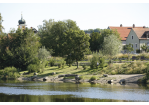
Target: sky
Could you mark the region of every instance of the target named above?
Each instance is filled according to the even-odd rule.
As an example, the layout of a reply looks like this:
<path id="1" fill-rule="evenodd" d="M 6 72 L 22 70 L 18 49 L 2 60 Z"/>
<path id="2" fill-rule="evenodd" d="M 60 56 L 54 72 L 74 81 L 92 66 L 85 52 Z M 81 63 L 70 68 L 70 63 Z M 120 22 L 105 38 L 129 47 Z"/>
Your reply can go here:
<path id="1" fill-rule="evenodd" d="M 37 25 L 43 25 L 43 20 L 46 20 L 53 19 L 56 21 L 61 21 L 65 20 L 70 19 L 76 22 L 78 27 L 82 30 L 93 29 L 97 28 L 104 29 L 108 28 L 108 26 L 120 26 L 121 23 L 124 26 L 131 26 L 135 23 L 135 26 L 144 26 L 149 27 L 149 3 L 109 3 L 93 2 L 89 3 L 84 1 L 85 2 L 72 3 L 74 2 L 62 2 L 64 3 L 59 2 L 53 3 L 54 2 L 42 3 L 35 3 L 37 2 L 29 3 L 11 3 L 9 2 L 5 3 L 1 2 L 0 5 L 0 12 L 3 19 L 4 20 L 2 24 L 5 28 L 4 32 L 8 33 L 9 32 L 11 28 L 13 28 L 17 29 L 18 27 L 18 22 L 21 18 L 21 11 L 23 15 L 23 18 L 26 22 L 26 24 L 28 28 L 33 27 L 37 29 L 38 29 Z"/>

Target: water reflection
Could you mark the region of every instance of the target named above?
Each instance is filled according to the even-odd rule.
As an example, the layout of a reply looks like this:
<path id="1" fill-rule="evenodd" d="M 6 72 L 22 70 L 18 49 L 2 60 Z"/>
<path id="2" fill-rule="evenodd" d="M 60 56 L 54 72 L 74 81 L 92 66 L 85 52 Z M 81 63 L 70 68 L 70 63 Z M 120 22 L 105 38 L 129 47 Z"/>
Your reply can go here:
<path id="1" fill-rule="evenodd" d="M 67 102 L 68 100 L 73 102 L 77 101 L 78 102 L 86 101 L 88 102 L 92 101 L 90 102 L 98 101 L 96 102 L 103 101 L 107 101 L 105 102 L 114 101 L 149 101 L 148 96 L 149 98 L 149 90 L 148 86 L 138 85 L 119 85 L 118 86 L 114 84 L 113 85 L 109 84 L 104 84 L 106 85 L 100 84 L 92 84 L 86 83 L 82 84 L 68 83 L 54 83 L 36 82 L 32 81 L 28 82 L 27 81 L 23 82 L 13 81 L 0 81 L 0 97 L 4 97 L 0 99 L 1 102 L 9 101 L 14 102 L 12 101 L 18 102 L 16 101 L 27 102 L 36 102 L 45 101 L 52 102 L 50 101 L 57 102 L 58 100 L 61 102 L 65 101 Z M 21 98 L 16 98 L 19 97 Z"/>

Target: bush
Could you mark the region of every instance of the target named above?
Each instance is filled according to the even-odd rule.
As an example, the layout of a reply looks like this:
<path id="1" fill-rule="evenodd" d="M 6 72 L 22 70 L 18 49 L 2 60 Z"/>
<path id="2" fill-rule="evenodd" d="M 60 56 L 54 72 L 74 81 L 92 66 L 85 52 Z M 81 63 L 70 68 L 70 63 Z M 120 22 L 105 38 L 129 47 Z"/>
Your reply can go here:
<path id="1" fill-rule="evenodd" d="M 61 59 L 58 63 L 58 68 L 62 68 L 60 67 L 64 68 L 66 61 L 62 60 Z"/>
<path id="2" fill-rule="evenodd" d="M 79 80 L 81 80 L 85 77 L 81 76 L 80 75 Z"/>
<path id="3" fill-rule="evenodd" d="M 85 69 L 87 68 L 85 64 L 83 66 L 82 64 L 83 70 L 87 70 Z"/>
<path id="4" fill-rule="evenodd" d="M 5 72 L 3 72 L 4 78 L 14 78 L 19 77 L 19 75 L 18 70 L 14 67 L 6 67 L 6 69 L 5 67 L 3 71 Z"/>
<path id="5" fill-rule="evenodd" d="M 40 70 L 40 69 L 39 65 L 35 64 L 32 64 L 28 65 L 27 69 L 29 73 L 35 72 L 39 72 Z"/>
<path id="6" fill-rule="evenodd" d="M 92 59 L 90 61 L 91 65 L 90 63 L 90 67 L 91 69 L 98 68 L 97 63 L 98 61 L 99 63 L 99 54 L 98 53 L 94 53 Z"/>
<path id="7" fill-rule="evenodd" d="M 104 58 L 100 58 L 99 62 L 99 66 L 103 68 L 104 68 L 105 63 L 105 59 Z"/>
<path id="8" fill-rule="evenodd" d="M 96 80 L 96 77 L 94 76 L 93 75 L 90 79 L 90 81 L 92 81 Z"/>
<path id="9" fill-rule="evenodd" d="M 49 61 L 51 67 L 54 66 L 55 62 L 55 59 L 53 58 L 52 57 Z"/>

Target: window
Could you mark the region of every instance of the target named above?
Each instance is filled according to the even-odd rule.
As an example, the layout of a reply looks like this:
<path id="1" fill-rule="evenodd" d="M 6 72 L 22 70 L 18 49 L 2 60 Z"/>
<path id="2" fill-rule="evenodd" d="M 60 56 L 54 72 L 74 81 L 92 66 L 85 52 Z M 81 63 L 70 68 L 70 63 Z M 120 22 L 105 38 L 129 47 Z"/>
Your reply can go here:
<path id="1" fill-rule="evenodd" d="M 136 49 L 137 47 L 137 42 L 136 44 Z"/>
<path id="2" fill-rule="evenodd" d="M 133 35 L 132 38 L 133 40 Z"/>
<path id="3" fill-rule="evenodd" d="M 132 44 L 132 49 L 133 47 L 133 42 Z"/>

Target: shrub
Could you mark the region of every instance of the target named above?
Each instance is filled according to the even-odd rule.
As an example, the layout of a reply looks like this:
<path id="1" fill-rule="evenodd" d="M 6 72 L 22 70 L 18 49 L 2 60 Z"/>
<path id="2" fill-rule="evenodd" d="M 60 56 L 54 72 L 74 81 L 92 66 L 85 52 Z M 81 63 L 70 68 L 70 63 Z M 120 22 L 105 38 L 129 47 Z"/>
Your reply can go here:
<path id="1" fill-rule="evenodd" d="M 14 67 L 6 67 L 6 69 L 5 67 L 3 71 L 5 72 L 3 72 L 4 78 L 14 78 L 19 77 L 19 75 L 18 70 Z"/>
<path id="2" fill-rule="evenodd" d="M 53 58 L 52 57 L 49 61 L 51 67 L 54 66 L 55 62 L 55 59 Z"/>
<path id="3" fill-rule="evenodd" d="M 66 61 L 62 60 L 61 59 L 58 63 L 58 68 L 62 68 L 60 67 L 64 68 Z"/>
<path id="4" fill-rule="evenodd" d="M 105 63 L 105 59 L 104 58 L 100 58 L 99 62 L 99 66 L 103 68 L 104 68 Z"/>
<path id="5" fill-rule="evenodd" d="M 96 80 L 96 77 L 94 76 L 93 75 L 90 79 L 90 81 L 92 81 Z"/>
<path id="6" fill-rule="evenodd" d="M 39 65 L 35 64 L 32 64 L 28 65 L 27 69 L 29 73 L 35 72 L 39 72 L 40 70 L 40 69 Z"/>
<path id="7" fill-rule="evenodd" d="M 98 53 L 94 53 L 92 59 L 90 61 L 91 65 L 90 63 L 90 67 L 91 69 L 98 68 L 97 63 L 98 61 L 99 63 L 99 54 Z"/>
<path id="8" fill-rule="evenodd" d="M 83 66 L 82 64 L 83 70 L 87 70 L 85 69 L 87 68 L 85 64 Z"/>
<path id="9" fill-rule="evenodd" d="M 81 76 L 80 75 L 79 80 L 81 80 L 85 77 Z"/>
<path id="10" fill-rule="evenodd" d="M 72 66 L 73 62 L 73 60 L 67 58 L 65 61 L 67 62 L 65 63 L 69 65 L 70 68 Z"/>

